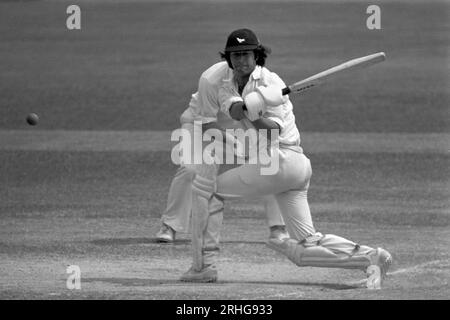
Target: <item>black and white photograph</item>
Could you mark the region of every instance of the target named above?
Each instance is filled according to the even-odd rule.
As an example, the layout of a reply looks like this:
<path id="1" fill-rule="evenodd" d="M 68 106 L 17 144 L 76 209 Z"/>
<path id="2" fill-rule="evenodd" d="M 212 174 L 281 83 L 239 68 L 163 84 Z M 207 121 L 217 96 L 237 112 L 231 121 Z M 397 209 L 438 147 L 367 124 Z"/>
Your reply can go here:
<path id="1" fill-rule="evenodd" d="M 444 0 L 0 0 L 0 300 L 160 300 L 173 302 L 164 312 L 171 316 L 202 318 L 220 317 L 273 316 L 279 312 L 275 301 L 322 300 L 449 300 L 450 288 L 450 1 Z"/>

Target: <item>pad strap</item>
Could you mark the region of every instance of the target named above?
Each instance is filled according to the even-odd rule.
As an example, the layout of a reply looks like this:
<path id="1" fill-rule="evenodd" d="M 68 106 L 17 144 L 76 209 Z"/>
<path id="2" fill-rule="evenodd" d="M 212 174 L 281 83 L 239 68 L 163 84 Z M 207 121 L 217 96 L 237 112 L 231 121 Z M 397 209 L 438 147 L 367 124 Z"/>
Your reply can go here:
<path id="1" fill-rule="evenodd" d="M 216 190 L 216 183 L 215 179 L 210 179 L 203 177 L 198 174 L 197 174 L 194 179 L 192 183 L 192 191 L 200 196 L 201 196 L 207 199 L 210 199 L 215 192 Z"/>

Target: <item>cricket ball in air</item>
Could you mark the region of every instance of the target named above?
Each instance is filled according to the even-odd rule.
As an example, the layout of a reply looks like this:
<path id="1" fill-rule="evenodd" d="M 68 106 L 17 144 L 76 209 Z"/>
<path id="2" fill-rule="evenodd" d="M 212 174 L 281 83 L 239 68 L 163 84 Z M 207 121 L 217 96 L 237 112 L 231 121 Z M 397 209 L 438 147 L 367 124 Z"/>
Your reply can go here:
<path id="1" fill-rule="evenodd" d="M 34 113 L 31 113 L 27 115 L 26 120 L 29 125 L 33 125 L 33 126 L 37 124 L 39 120 L 39 119 L 38 115 Z"/>

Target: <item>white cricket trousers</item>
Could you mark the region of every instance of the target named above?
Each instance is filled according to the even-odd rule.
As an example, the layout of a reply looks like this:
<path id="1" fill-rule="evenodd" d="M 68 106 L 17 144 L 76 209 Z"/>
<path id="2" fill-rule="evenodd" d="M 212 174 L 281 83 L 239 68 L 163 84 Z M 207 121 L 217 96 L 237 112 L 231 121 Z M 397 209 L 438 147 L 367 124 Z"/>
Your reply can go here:
<path id="1" fill-rule="evenodd" d="M 192 182 L 195 176 L 195 169 L 180 166 L 172 180 L 168 195 L 167 206 L 161 218 L 162 223 L 166 224 L 178 232 L 189 232 L 190 228 L 190 223 L 192 203 Z M 278 202 L 273 195 L 266 195 L 263 199 L 266 215 L 266 220 L 269 227 L 283 225 L 285 225 L 278 206 Z M 193 138 L 193 129 L 194 127 L 192 123 L 183 123 L 181 128 L 189 131 Z"/>
<path id="2" fill-rule="evenodd" d="M 262 196 L 273 195 L 281 212 L 288 232 L 295 245 L 285 250 L 283 246 L 279 248 L 289 259 L 302 266 L 353 268 L 367 268 L 371 261 L 366 256 L 375 249 L 368 246 L 363 246 L 342 237 L 331 234 L 325 234 L 317 233 L 313 225 L 311 214 L 307 198 L 307 193 L 312 173 L 310 160 L 301 152 L 282 148 L 273 150 L 276 156 L 278 152 L 278 170 L 272 175 L 261 174 L 261 164 L 246 164 L 223 173 L 217 177 L 217 196 L 225 200 L 258 195 Z M 210 264 L 214 263 L 215 256 L 211 255 L 204 259 Z M 204 234 L 205 239 L 209 239 L 208 226 Z M 318 248 L 307 250 L 311 245 Z M 303 246 L 304 241 L 308 241 L 308 245 Z M 213 205 L 209 211 L 213 213 Z M 286 244 L 292 244 L 292 240 Z"/>
<path id="3" fill-rule="evenodd" d="M 287 230 L 291 238 L 300 241 L 316 233 L 312 220 L 309 206 L 307 198 L 307 192 L 312 172 L 310 161 L 303 153 L 284 148 L 272 150 L 278 153 L 279 159 L 279 169 L 274 175 L 261 175 L 261 164 L 245 164 L 241 166 L 230 170 L 219 175 L 217 181 L 217 194 L 224 199 L 236 199 L 237 196 L 244 197 L 250 197 L 258 195 L 265 196 L 272 195 L 276 201 L 286 225 Z"/>

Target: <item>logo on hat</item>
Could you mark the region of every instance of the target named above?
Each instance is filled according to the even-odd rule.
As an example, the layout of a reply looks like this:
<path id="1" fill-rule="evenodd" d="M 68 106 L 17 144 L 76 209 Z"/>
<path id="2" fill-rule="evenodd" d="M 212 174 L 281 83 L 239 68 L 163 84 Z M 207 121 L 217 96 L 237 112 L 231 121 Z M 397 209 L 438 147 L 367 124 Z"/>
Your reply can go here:
<path id="1" fill-rule="evenodd" d="M 248 29 L 239 29 L 234 31 L 228 36 L 225 48 L 225 52 L 227 52 L 253 50 L 257 49 L 259 42 L 254 32 Z"/>

